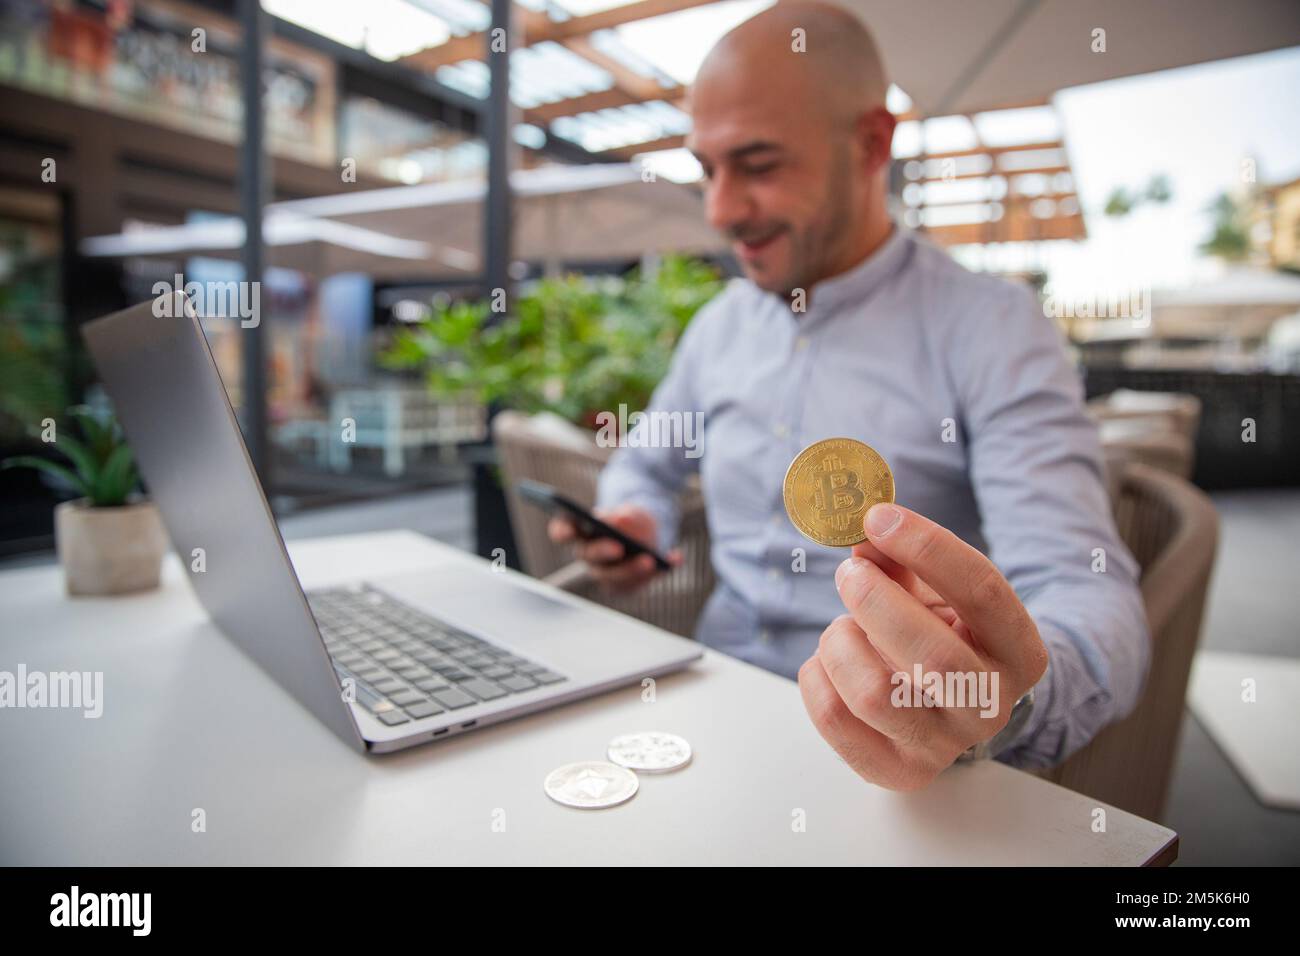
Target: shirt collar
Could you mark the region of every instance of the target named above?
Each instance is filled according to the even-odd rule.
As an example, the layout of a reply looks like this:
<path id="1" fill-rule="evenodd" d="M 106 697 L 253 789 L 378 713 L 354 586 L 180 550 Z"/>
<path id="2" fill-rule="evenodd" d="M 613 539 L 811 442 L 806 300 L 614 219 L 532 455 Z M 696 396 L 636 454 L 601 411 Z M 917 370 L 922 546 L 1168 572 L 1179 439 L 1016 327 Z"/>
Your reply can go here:
<path id="1" fill-rule="evenodd" d="M 911 245 L 910 231 L 895 223 L 889 236 L 875 251 L 849 270 L 815 284 L 808 295 L 809 315 L 804 318 L 827 314 L 846 304 L 862 302 L 885 282 L 899 271 L 906 261 Z M 773 293 L 766 293 L 788 310 L 790 306 L 783 296 Z"/>
<path id="2" fill-rule="evenodd" d="M 900 269 L 905 262 L 910 245 L 910 233 L 895 223 L 892 231 L 883 244 L 861 262 L 847 271 L 815 284 L 810 292 L 809 304 L 818 313 L 837 309 L 846 304 L 863 301 Z"/>

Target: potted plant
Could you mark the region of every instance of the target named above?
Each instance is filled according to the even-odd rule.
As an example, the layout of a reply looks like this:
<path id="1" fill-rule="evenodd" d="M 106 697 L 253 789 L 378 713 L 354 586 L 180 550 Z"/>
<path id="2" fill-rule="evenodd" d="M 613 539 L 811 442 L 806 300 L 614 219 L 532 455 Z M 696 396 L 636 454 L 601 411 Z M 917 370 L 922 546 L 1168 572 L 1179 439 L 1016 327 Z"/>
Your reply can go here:
<path id="1" fill-rule="evenodd" d="M 157 588 L 167 540 L 156 506 L 137 493 L 138 477 L 133 457 L 114 418 L 100 415 L 81 405 L 68 411 L 81 429 L 81 440 L 60 428 L 51 443 L 65 456 L 66 464 L 35 456 L 19 456 L 5 460 L 0 467 L 29 467 L 43 471 L 79 494 L 78 498 L 60 503 L 55 509 L 56 548 L 65 573 L 67 592 L 72 595 L 110 595 Z"/>
<path id="2" fill-rule="evenodd" d="M 494 313 L 487 301 L 456 303 L 435 308 L 428 320 L 398 333 L 382 360 L 389 368 L 421 371 L 433 393 L 450 398 L 475 397 L 482 405 L 533 413 L 548 411 L 594 431 L 596 413 L 625 404 L 630 412 L 644 409 L 655 386 L 667 371 L 676 341 L 698 309 L 718 293 L 724 284 L 713 266 L 687 257 L 671 256 L 647 274 L 638 268 L 625 276 L 543 278 L 514 294 L 505 313 Z"/>
<path id="3" fill-rule="evenodd" d="M 626 405 L 629 413 L 644 409 L 656 385 L 667 372 L 675 344 L 695 313 L 721 290 L 724 283 L 714 266 L 685 256 L 668 256 L 652 270 L 635 269 L 626 276 L 570 276 L 540 279 L 520 289 L 504 313 L 493 312 L 488 301 L 462 302 L 435 306 L 428 320 L 400 331 L 381 359 L 388 368 L 421 372 L 433 394 L 459 400 L 469 396 L 488 408 L 554 414 L 590 431 L 594 443 L 598 413 Z M 516 554 L 498 474 L 489 456 L 480 456 L 473 464 L 477 551 L 488 557 L 499 547 L 512 556 Z"/>

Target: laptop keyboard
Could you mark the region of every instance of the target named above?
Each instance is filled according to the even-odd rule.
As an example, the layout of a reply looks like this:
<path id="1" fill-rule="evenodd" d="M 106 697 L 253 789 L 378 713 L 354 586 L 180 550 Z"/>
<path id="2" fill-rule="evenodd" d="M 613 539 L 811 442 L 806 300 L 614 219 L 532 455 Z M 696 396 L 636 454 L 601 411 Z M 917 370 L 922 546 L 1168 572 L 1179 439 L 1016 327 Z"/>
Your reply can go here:
<path id="1" fill-rule="evenodd" d="M 363 586 L 359 589 L 337 588 L 307 592 L 308 601 L 340 680 L 353 679 L 357 701 L 385 724 L 393 726 L 564 681 L 566 677 L 416 610 L 375 589 Z"/>

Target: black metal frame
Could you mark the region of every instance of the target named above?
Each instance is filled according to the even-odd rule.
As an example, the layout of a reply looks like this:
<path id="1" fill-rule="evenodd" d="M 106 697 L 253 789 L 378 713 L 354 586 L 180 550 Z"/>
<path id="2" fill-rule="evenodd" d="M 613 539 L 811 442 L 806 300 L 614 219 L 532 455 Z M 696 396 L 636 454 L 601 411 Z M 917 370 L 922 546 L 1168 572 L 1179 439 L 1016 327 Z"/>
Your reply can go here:
<path id="1" fill-rule="evenodd" d="M 261 283 L 264 270 L 263 209 L 267 200 L 269 158 L 264 144 L 264 111 L 262 97 L 263 47 L 267 19 L 259 0 L 238 0 L 243 40 L 240 49 L 240 74 L 244 105 L 243 138 L 240 146 L 238 183 L 241 215 L 245 225 L 245 239 L 242 257 L 245 283 Z M 250 458 L 264 488 L 271 488 L 271 464 L 267 394 L 266 333 L 258 315 L 253 325 L 242 331 L 242 399 L 245 439 Z"/>
<path id="2" fill-rule="evenodd" d="M 485 283 L 490 294 L 496 294 L 496 290 L 504 290 L 506 304 L 510 303 L 510 278 L 512 197 L 510 188 L 511 132 L 509 91 L 510 53 L 513 34 L 511 28 L 512 0 L 491 0 L 491 26 L 485 39 L 485 56 L 489 66 L 490 87 L 484 119 L 488 154 L 487 196 L 484 208 L 484 248 Z M 498 50 L 494 49 L 494 36 L 504 36 L 507 41 Z"/>

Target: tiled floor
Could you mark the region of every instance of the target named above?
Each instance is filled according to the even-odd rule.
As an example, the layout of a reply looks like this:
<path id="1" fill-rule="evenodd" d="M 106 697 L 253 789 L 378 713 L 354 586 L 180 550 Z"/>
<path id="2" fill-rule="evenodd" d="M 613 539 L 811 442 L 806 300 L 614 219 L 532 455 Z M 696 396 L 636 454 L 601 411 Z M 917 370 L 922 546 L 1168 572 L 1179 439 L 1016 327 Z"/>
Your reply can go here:
<path id="1" fill-rule="evenodd" d="M 1300 490 L 1215 493 L 1213 497 L 1221 516 L 1220 546 L 1201 645 L 1214 650 L 1300 658 Z M 1300 865 L 1300 812 L 1270 809 L 1260 804 L 1190 712 L 1184 722 L 1165 823 L 1180 833 L 1180 862 L 1185 865 Z M 1290 740 L 1294 759 L 1300 760 L 1300 741 Z"/>

